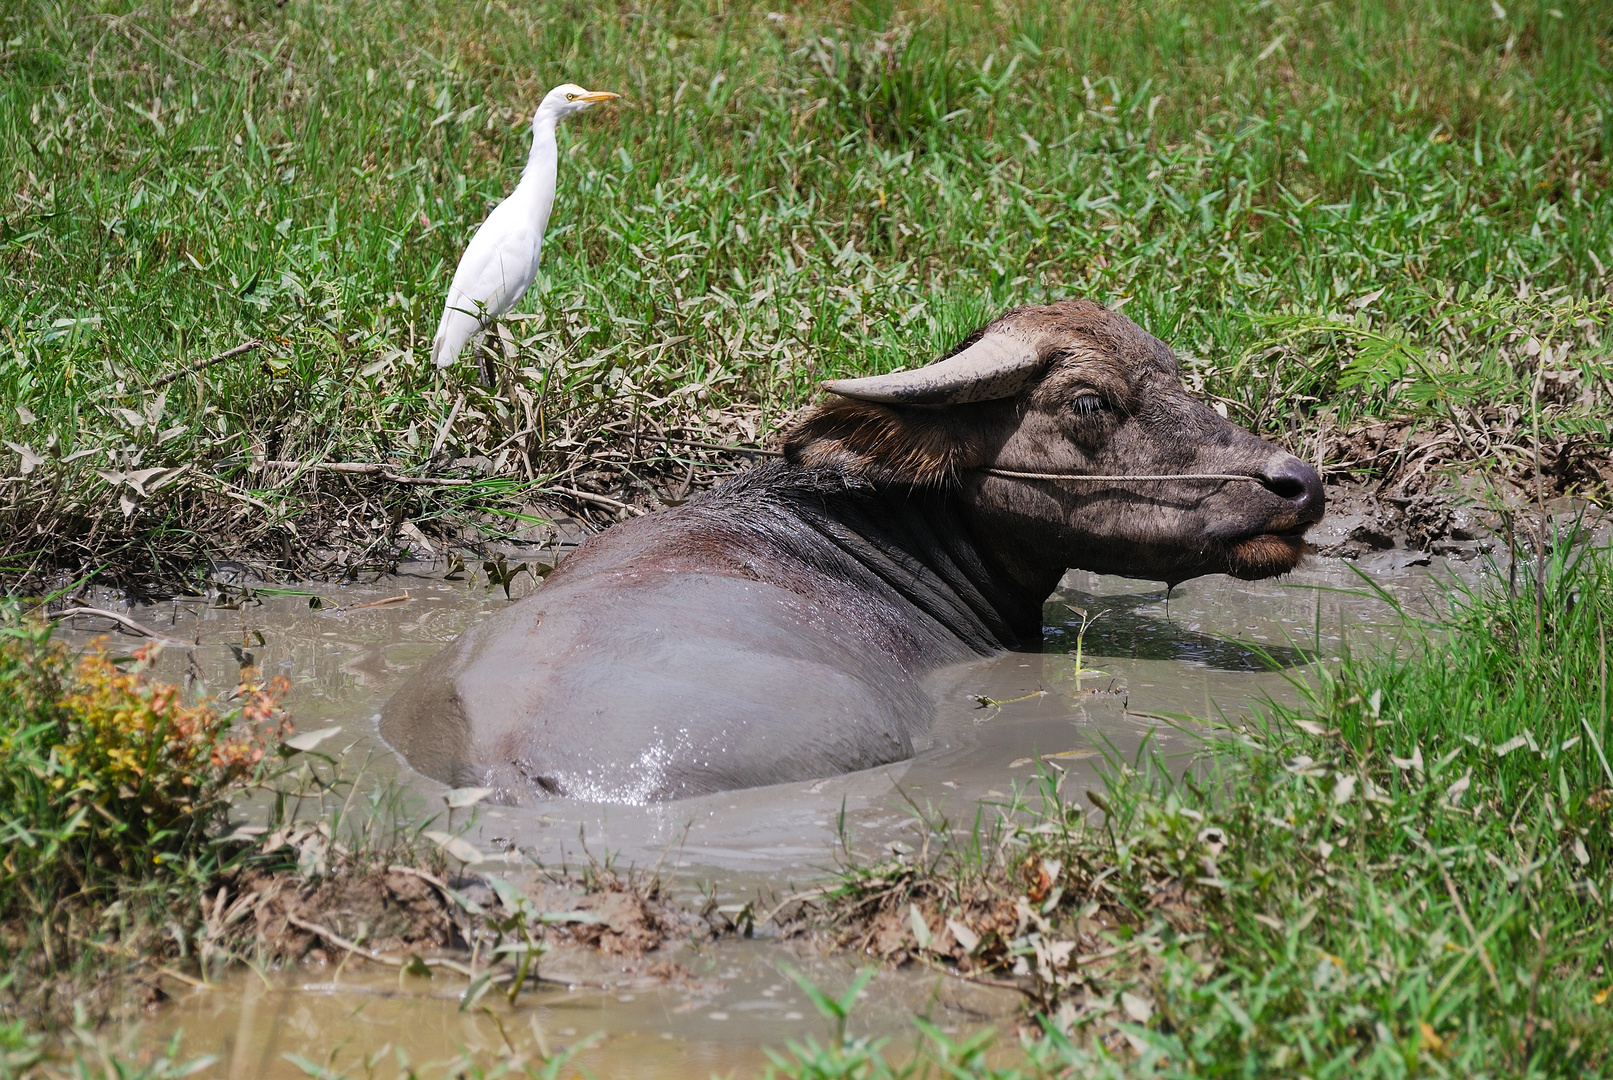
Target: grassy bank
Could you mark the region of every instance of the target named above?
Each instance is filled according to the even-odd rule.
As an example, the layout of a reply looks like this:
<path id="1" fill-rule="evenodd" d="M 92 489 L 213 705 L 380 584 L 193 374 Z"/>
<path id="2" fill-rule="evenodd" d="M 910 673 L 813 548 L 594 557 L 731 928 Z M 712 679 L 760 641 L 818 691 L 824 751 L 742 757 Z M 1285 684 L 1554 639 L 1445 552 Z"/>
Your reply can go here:
<path id="1" fill-rule="evenodd" d="M 1308 687 L 1298 708 L 1268 707 L 1262 720 L 1212 739 L 1195 763 L 1149 758 L 1115 763 L 1103 791 L 1069 792 L 1057 775 L 971 828 L 937 822 L 921 854 L 849 869 L 821 915 L 847 945 L 1021 987 L 1049 1033 L 1029 1074 L 1217 1075 L 1266 1076 L 1603 1076 L 1613 1058 L 1613 1019 L 1608 1012 L 1613 921 L 1608 915 L 1613 771 L 1609 766 L 1608 630 L 1613 624 L 1613 555 L 1582 550 L 1558 555 L 1541 596 L 1456 592 L 1448 619 L 1413 624 L 1402 654 L 1353 656 Z"/>
<path id="2" fill-rule="evenodd" d="M 559 505 L 607 519 L 624 511 L 573 491 L 649 506 L 734 459 L 694 445 L 761 441 L 823 376 L 917 363 L 1007 305 L 1079 293 L 1113 303 L 1185 352 L 1187 382 L 1337 477 L 1390 478 L 1415 494 L 1451 462 L 1479 460 L 1503 481 L 1544 469 L 1547 493 L 1602 491 L 1607 480 L 1608 289 L 1613 273 L 1613 14 L 1589 0 L 1495 6 L 1448 0 L 1340 4 L 805 4 L 771 8 L 687 2 L 592 9 L 557 3 L 64 3 L 12 0 L 0 8 L 0 379 L 0 517 L 8 576 L 94 569 L 123 584 L 184 581 L 207 553 L 247 557 L 266 574 L 380 565 L 420 541 L 512 532 Z M 561 188 L 541 278 L 503 344 L 499 386 L 483 391 L 468 364 L 438 377 L 424 357 L 457 252 L 525 159 L 529 115 L 543 89 L 566 78 L 624 93 L 628 102 L 565 128 Z M 460 480 L 436 487 L 316 468 L 255 467 L 260 461 L 378 464 L 396 476 Z M 195 374 L 193 365 L 254 339 L 262 344 Z"/>

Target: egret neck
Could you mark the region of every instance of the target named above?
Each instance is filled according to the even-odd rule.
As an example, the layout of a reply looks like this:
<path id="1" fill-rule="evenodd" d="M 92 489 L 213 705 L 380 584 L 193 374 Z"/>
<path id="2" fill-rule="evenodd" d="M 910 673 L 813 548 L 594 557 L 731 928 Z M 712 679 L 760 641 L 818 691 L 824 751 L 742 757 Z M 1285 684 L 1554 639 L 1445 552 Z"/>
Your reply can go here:
<path id="1" fill-rule="evenodd" d="M 538 241 L 533 250 L 533 270 L 535 271 L 556 195 L 558 163 L 557 132 L 559 117 L 547 109 L 538 111 L 533 124 L 533 144 L 515 193 L 520 202 L 528 211 Z"/>

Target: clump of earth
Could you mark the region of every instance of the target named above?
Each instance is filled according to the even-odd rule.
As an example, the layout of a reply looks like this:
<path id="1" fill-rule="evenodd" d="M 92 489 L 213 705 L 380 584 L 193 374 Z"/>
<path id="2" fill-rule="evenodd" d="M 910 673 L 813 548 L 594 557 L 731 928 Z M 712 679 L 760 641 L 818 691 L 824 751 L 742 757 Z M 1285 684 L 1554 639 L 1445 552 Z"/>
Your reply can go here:
<path id="1" fill-rule="evenodd" d="M 1383 559 L 1398 568 L 1428 563 L 1433 555 L 1465 561 L 1487 554 L 1507 555 L 1509 533 L 1520 554 L 1530 549 L 1530 539 L 1541 526 L 1541 513 L 1522 490 L 1484 498 L 1453 486 L 1404 495 L 1380 492 L 1379 485 L 1350 483 L 1327 485 L 1327 516 L 1306 535 L 1315 554 L 1346 559 Z M 1593 503 L 1575 497 L 1556 497 L 1544 502 L 1546 535 L 1565 533 L 1579 521 L 1601 539 L 1613 536 L 1613 519 Z"/>

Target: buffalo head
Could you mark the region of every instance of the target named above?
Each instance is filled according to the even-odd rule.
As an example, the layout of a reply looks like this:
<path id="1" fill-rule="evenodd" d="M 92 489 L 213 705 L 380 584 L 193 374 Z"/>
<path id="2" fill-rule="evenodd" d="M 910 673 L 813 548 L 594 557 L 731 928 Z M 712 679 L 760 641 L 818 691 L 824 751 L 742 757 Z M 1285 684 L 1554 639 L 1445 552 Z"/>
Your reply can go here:
<path id="1" fill-rule="evenodd" d="M 970 336 L 946 358 L 911 371 L 826 383 L 834 397 L 803 416 L 785 436 L 786 455 L 798 464 L 835 467 L 874 484 L 950 489 L 977 535 L 1026 586 L 1049 588 L 1069 567 L 1173 582 L 1217 571 L 1252 580 L 1291 571 L 1303 554 L 1303 532 L 1323 517 L 1326 499 L 1316 470 L 1220 416 L 1184 390 L 1172 350 L 1122 315 L 1085 300 L 1014 309 Z M 1113 476 L 1236 474 L 1250 480 L 1062 480 L 1003 476 L 1003 472 Z"/>

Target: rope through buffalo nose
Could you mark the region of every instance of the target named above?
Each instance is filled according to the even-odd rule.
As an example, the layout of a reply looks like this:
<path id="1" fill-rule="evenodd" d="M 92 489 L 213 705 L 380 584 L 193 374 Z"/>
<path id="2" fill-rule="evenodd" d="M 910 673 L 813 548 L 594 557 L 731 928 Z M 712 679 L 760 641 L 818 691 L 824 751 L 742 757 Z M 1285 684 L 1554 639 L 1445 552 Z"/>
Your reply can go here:
<path id="1" fill-rule="evenodd" d="M 982 470 L 991 475 L 1009 478 L 1064 481 L 1133 481 L 1137 482 L 1197 480 L 1208 481 L 1248 481 L 1262 483 L 1264 478 L 1247 474 L 1203 473 L 1146 475 L 1114 475 L 1024 472 L 990 468 Z"/>

